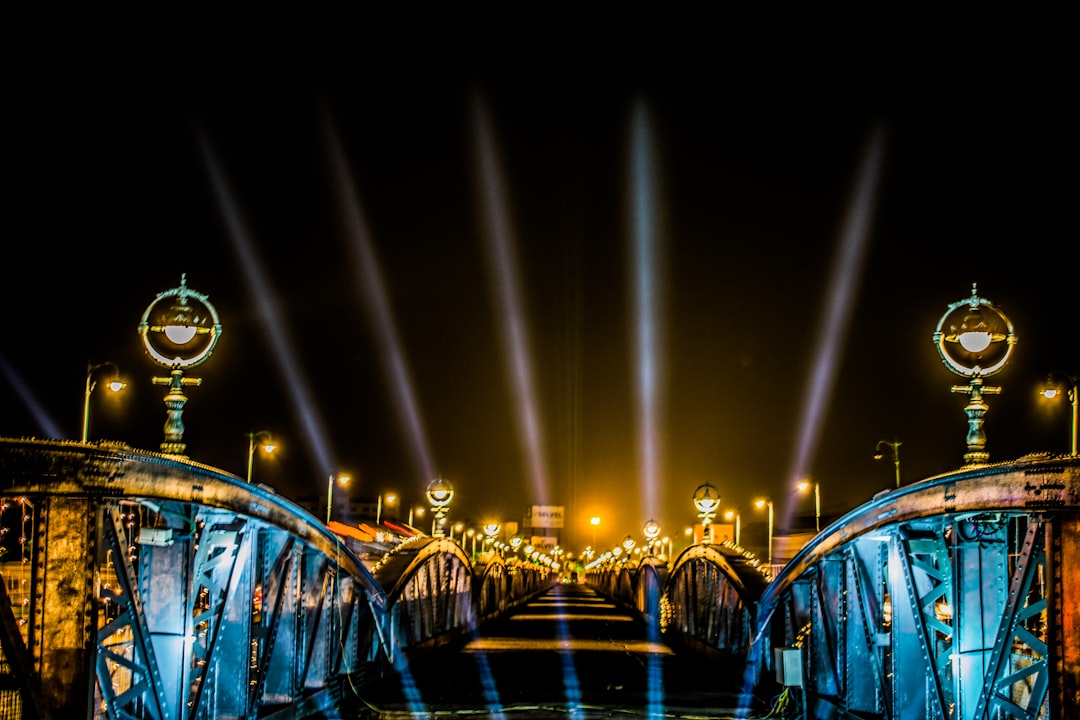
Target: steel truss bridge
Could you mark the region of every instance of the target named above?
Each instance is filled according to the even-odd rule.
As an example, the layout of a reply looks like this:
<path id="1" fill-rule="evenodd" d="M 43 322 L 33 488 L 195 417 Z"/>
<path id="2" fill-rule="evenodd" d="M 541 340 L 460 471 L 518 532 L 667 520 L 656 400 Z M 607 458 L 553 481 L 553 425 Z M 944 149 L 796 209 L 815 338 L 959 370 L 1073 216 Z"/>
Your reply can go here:
<path id="1" fill-rule="evenodd" d="M 554 580 L 547 567 L 515 565 L 492 554 L 474 565 L 458 544 L 443 537 L 407 540 L 370 569 L 321 522 L 285 498 L 214 468 L 121 445 L 0 439 L 0 718 L 71 717 L 154 719 L 312 717 L 383 678 L 411 654 L 453 647 L 452 641 L 545 589 Z M 657 559 L 591 568 L 587 580 L 602 592 L 656 620 L 673 647 L 742 661 L 745 693 L 780 691 L 804 718 L 1067 719 L 1080 707 L 1080 458 L 1034 456 L 1007 463 L 966 468 L 880 495 L 827 527 L 773 578 L 750 554 L 734 545 L 695 545 L 669 567 Z"/>

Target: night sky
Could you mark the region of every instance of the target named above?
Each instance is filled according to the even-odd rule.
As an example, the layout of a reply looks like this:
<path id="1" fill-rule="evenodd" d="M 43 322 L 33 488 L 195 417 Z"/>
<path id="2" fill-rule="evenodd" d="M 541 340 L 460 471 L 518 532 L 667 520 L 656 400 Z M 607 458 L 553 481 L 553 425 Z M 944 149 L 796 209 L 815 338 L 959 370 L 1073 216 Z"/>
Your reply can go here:
<path id="1" fill-rule="evenodd" d="M 820 483 L 824 515 L 837 516 L 895 484 L 892 463 L 872 459 L 878 440 L 899 440 L 903 484 L 960 467 L 965 449 L 965 397 L 948 389 L 964 380 L 945 369 L 930 338 L 945 309 L 977 289 L 1010 317 L 1020 339 L 1012 362 L 994 378 L 985 428 L 992 462 L 1069 449 L 1069 410 L 1039 402 L 1035 390 L 1050 371 L 1080 372 L 1077 341 L 1076 138 L 1073 61 L 1051 41 L 1021 48 L 989 40 L 957 46 L 941 37 L 916 58 L 905 44 L 816 53 L 814 43 L 720 49 L 695 36 L 675 48 L 504 41 L 491 50 L 466 40 L 373 42 L 370 27 L 355 42 L 289 43 L 281 32 L 258 43 L 147 37 L 129 45 L 50 36 L 23 71 L 10 73 L 5 150 L 7 231 L 1 272 L 9 318 L 0 346 L 0 436 L 78 438 L 87 363 L 115 361 L 130 384 L 119 403 L 94 393 L 90 435 L 155 451 L 162 440 L 164 390 L 150 380 L 168 373 L 147 358 L 135 330 L 145 308 L 186 273 L 189 287 L 210 297 L 224 328 L 212 358 L 187 373 L 203 383 L 188 390 L 184 438 L 190 458 L 244 476 L 250 430 L 268 430 L 284 447 L 278 459 L 255 463 L 256 479 L 291 497 L 323 496 L 329 472 L 349 470 L 357 498 L 393 490 L 418 505 L 433 470 L 457 489 L 451 519 L 519 521 L 522 506 L 542 501 L 565 506 L 570 544 L 590 542 L 589 516 L 602 516 L 598 540 L 613 542 L 653 517 L 672 535 L 694 520 L 694 487 L 711 482 L 748 527 L 765 519 L 750 503 L 769 494 L 779 510 L 812 513 L 812 503 L 790 493 L 797 474 Z M 635 151 L 650 158 L 657 401 L 652 471 L 644 467 L 634 309 Z M 492 196 L 499 197 L 516 276 L 522 333 L 515 346 L 527 352 L 539 449 L 531 454 L 520 432 L 523 403 L 511 380 L 501 313 L 507 307 L 488 261 Z M 419 457 L 368 305 L 377 276 L 429 456 Z M 370 244 L 379 272 L 360 261 L 350 206 Z M 852 233 L 863 240 L 849 263 L 837 263 L 838 247 Z M 497 169 L 497 192 L 482 181 L 483 146 Z M 844 301 L 830 327 L 826 308 L 839 287 Z M 816 376 L 822 344 L 833 354 Z M 272 299 L 255 294 L 260 276 Z"/>

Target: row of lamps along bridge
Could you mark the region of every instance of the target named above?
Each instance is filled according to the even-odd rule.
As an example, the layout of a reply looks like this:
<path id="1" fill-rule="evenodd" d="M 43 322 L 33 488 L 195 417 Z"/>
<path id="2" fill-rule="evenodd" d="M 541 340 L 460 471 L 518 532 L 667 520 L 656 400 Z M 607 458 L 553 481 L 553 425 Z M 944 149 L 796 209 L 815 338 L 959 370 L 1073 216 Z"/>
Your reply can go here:
<path id="1" fill-rule="evenodd" d="M 157 364 L 169 370 L 169 377 L 152 377 L 153 384 L 167 386 L 164 437 L 160 450 L 165 454 L 184 457 L 182 412 L 187 401 L 184 388 L 201 385 L 201 378 L 188 377 L 185 373 L 210 357 L 223 329 L 217 313 L 207 296 L 188 288 L 184 273 L 179 286 L 159 293 L 146 309 L 137 328 L 147 355 Z M 983 423 L 988 407 L 984 396 L 1000 393 L 1001 387 L 986 386 L 984 379 L 1002 370 L 1018 342 L 1010 320 L 991 301 L 979 296 L 973 283 L 970 296 L 949 305 L 933 334 L 933 341 L 946 368 L 967 380 L 966 384 L 952 386 L 951 391 L 969 395 L 965 411 L 968 421 L 966 465 L 985 464 L 989 457 Z M 91 397 L 103 375 L 106 389 L 117 394 L 126 386 L 115 363 L 109 361 L 88 365 L 84 394 L 82 442 L 89 441 Z M 1072 407 L 1071 454 L 1077 455 L 1078 397 L 1078 378 L 1066 372 L 1051 372 L 1041 393 L 1050 400 L 1065 392 Z M 432 509 L 432 533 L 440 535 L 454 490 L 448 482 L 439 477 L 428 486 L 427 497 Z M 711 522 L 719 508 L 720 496 L 707 482 L 695 491 L 693 501 L 711 542 Z M 268 431 L 248 432 L 247 481 L 251 482 L 256 448 L 270 454 L 278 447 Z M 900 440 L 878 441 L 874 458 L 883 460 L 888 449 L 894 464 L 897 488 L 900 484 Z M 800 491 L 814 490 L 816 531 L 820 532 L 820 484 L 804 481 L 799 487 Z M 330 518 L 334 485 L 348 483 L 347 474 L 330 475 L 327 487 L 327 524 Z M 769 563 L 772 555 L 773 501 L 759 500 L 756 507 L 769 509 Z M 649 537 L 655 523 L 648 521 L 645 534 L 648 546 L 655 544 L 656 536 Z M 735 513 L 737 545 L 739 516 Z M 593 518 L 594 544 L 597 518 Z M 379 495 L 379 511 L 384 497 Z"/>

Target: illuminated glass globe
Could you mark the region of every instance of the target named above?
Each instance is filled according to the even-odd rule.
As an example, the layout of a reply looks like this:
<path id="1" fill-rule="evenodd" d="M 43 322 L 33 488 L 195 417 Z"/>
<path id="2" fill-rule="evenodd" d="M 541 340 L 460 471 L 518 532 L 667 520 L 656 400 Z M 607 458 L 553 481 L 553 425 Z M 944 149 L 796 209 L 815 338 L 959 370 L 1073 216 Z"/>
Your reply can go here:
<path id="1" fill-rule="evenodd" d="M 436 508 L 446 507 L 452 499 L 454 492 L 451 484 L 440 477 L 432 481 L 427 488 L 427 493 L 428 499 L 431 505 Z"/>
<path id="2" fill-rule="evenodd" d="M 715 487 L 708 483 L 704 483 L 695 490 L 693 497 L 693 502 L 699 513 L 706 514 L 713 514 L 719 506 L 721 501 L 721 496 Z"/>
<path id="3" fill-rule="evenodd" d="M 164 291 L 146 308 L 138 328 L 139 333 L 148 354 L 157 364 L 173 369 L 181 369 L 195 366 L 206 360 L 212 353 L 221 332 L 221 326 L 216 310 L 206 296 L 187 287 L 184 273 L 179 287 Z"/>
<path id="4" fill-rule="evenodd" d="M 1010 320 L 988 300 L 977 295 L 976 285 L 972 285 L 972 296 L 950 305 L 940 320 L 933 337 L 942 360 L 948 369 L 956 374 L 967 377 L 986 377 L 1001 370 L 1010 357 L 1017 339 Z"/>

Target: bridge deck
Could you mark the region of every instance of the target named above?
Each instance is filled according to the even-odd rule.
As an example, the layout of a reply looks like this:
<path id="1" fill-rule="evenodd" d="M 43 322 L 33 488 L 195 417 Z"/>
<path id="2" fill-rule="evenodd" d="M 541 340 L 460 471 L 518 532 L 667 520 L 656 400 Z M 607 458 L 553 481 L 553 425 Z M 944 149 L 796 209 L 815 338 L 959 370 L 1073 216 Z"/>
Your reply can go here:
<path id="1" fill-rule="evenodd" d="M 578 718 L 611 716 L 731 717 L 736 714 L 742 674 L 740 667 L 685 654 L 677 654 L 662 640 L 657 629 L 632 611 L 611 602 L 586 585 L 564 584 L 553 587 L 498 619 L 482 625 L 470 638 L 411 659 L 406 670 L 369 691 L 354 716 L 362 718 L 399 718 L 423 713 L 435 716 L 466 714 L 472 718 L 509 716 Z M 767 712 L 767 704 L 756 698 L 750 711 L 760 716 Z"/>

